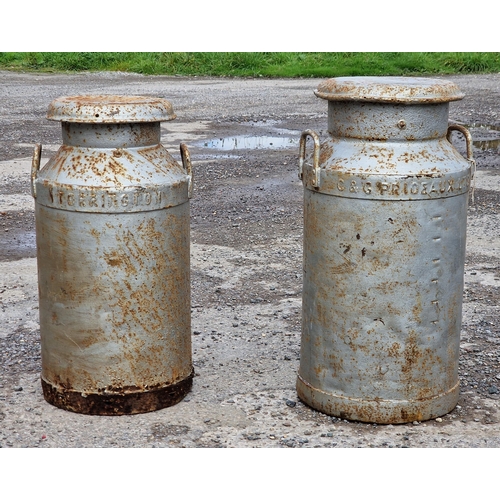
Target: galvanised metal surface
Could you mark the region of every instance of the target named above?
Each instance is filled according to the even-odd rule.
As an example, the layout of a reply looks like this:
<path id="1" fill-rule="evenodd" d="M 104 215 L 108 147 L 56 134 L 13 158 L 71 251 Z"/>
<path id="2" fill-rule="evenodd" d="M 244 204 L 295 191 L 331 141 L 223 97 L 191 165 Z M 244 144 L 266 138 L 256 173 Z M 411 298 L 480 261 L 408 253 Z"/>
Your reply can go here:
<path id="1" fill-rule="evenodd" d="M 63 145 L 40 171 L 41 145 L 35 148 L 32 172 L 32 190 L 35 201 L 42 363 L 41 379 L 45 399 L 54 406 L 81 413 L 107 415 L 131 414 L 155 410 L 178 403 L 191 388 L 193 374 L 191 346 L 190 275 L 190 225 L 189 202 L 192 178 L 189 153 L 184 143 L 180 146 L 183 166 L 179 165 L 160 143 L 160 122 L 175 118 L 170 103 L 163 99 L 145 97 L 97 95 L 64 97 L 51 102 L 47 118 L 62 121 Z"/>
<path id="2" fill-rule="evenodd" d="M 304 184 L 304 252 L 303 311 L 300 365 L 297 381 L 298 396 L 307 404 L 325 413 L 342 418 L 375 423 L 400 423 L 435 418 L 455 408 L 459 394 L 458 366 L 468 201 L 474 165 L 469 132 L 461 126 L 448 124 L 449 102 L 464 97 L 452 82 L 419 78 L 359 77 L 330 79 L 319 85 L 316 95 L 328 100 L 328 138 L 322 142 L 314 131 L 306 129 L 301 138 L 298 173 Z M 449 141 L 454 129 L 466 136 L 468 159 L 461 156 Z M 312 138 L 312 156 L 306 161 L 307 138 Z"/>

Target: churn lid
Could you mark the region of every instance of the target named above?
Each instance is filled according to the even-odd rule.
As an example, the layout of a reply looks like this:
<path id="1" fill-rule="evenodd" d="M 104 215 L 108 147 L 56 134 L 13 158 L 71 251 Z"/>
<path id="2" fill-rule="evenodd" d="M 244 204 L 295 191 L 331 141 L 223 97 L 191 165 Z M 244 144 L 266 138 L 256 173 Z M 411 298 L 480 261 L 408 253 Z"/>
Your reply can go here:
<path id="1" fill-rule="evenodd" d="M 439 79 L 415 77 L 403 77 L 368 76 L 364 77 L 341 77 L 328 79 L 320 83 L 314 95 L 330 101 L 353 101 L 376 102 L 416 104 L 421 103 L 443 103 L 462 99 L 464 95 L 453 82 Z"/>
<path id="2" fill-rule="evenodd" d="M 49 120 L 78 123 L 138 123 L 168 121 L 176 118 L 172 105 L 168 100 L 162 98 L 142 96 L 114 95 L 81 95 L 56 98 L 49 106 L 47 116 Z"/>

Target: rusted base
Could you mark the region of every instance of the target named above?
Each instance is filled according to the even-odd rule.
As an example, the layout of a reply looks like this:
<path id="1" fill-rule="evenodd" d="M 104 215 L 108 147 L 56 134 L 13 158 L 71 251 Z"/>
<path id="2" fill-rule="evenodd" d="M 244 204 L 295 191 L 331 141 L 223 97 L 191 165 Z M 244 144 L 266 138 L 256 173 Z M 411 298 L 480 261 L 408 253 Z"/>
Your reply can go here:
<path id="1" fill-rule="evenodd" d="M 104 416 L 125 415 L 144 413 L 158 410 L 178 404 L 192 388 L 193 371 L 188 377 L 178 383 L 155 390 L 120 394 L 112 394 L 96 393 L 83 395 L 78 392 L 57 388 L 41 379 L 44 397 L 47 402 L 61 409 L 91 415 L 100 415 Z"/>
<path id="2" fill-rule="evenodd" d="M 446 414 L 453 410 L 458 402 L 460 387 L 458 383 L 451 389 L 445 393 L 425 400 L 365 400 L 336 395 L 325 392 L 310 385 L 298 375 L 296 387 L 299 398 L 306 404 L 323 413 L 340 418 L 349 420 L 382 424 L 395 424 L 429 420 Z"/>

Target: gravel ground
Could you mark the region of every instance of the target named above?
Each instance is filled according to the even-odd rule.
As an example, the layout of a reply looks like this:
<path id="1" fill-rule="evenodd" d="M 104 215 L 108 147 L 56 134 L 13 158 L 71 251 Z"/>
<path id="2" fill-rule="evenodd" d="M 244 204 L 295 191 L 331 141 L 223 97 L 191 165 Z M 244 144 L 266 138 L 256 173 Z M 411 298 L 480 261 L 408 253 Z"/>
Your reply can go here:
<path id="1" fill-rule="evenodd" d="M 471 127 L 478 170 L 475 185 L 475 202 L 469 210 L 463 320 L 460 360 L 461 395 L 457 408 L 439 419 L 402 425 L 376 425 L 331 418 L 302 404 L 294 392 L 299 359 L 302 263 L 302 186 L 297 177 L 298 137 L 308 127 L 325 134 L 327 105 L 312 94 L 320 79 L 275 80 L 154 77 L 115 73 L 83 74 L 29 74 L 0 72 L 0 366 L 0 446 L 4 448 L 489 448 L 500 448 L 500 325 L 499 314 L 500 280 L 500 110 L 500 75 L 449 76 L 466 94 L 466 98 L 450 105 L 450 119 Z M 179 142 L 188 143 L 194 168 L 194 194 L 191 205 L 192 324 L 195 376 L 192 392 L 177 406 L 146 414 L 116 417 L 99 417 L 76 414 L 53 407 L 43 400 L 40 382 L 40 352 L 33 203 L 30 193 L 29 170 L 34 143 L 43 143 L 42 165 L 60 145 L 60 125 L 45 119 L 46 106 L 56 97 L 86 93 L 144 94 L 165 97 L 172 102 L 178 119 L 162 125 L 162 142 L 177 160 Z M 457 138 L 456 147 L 464 154 L 464 143 Z"/>

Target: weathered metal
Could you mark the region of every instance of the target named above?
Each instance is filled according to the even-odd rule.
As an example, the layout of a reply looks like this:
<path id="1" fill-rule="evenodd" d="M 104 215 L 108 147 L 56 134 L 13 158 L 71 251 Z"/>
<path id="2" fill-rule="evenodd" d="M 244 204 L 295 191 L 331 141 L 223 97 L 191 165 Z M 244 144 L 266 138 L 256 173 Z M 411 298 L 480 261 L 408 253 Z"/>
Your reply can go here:
<path id="1" fill-rule="evenodd" d="M 328 137 L 322 143 L 315 131 L 307 130 L 302 134 L 299 153 L 299 174 L 304 186 L 303 310 L 300 364 L 297 380 L 298 395 L 306 404 L 327 414 L 347 419 L 377 423 L 399 423 L 431 419 L 447 413 L 456 406 L 459 394 L 458 366 L 468 199 L 474 165 L 470 133 L 462 126 L 448 124 L 449 103 L 464 96 L 453 83 L 437 79 L 361 77 L 330 79 L 319 85 L 315 95 L 328 100 Z M 461 131 L 467 142 L 467 160 L 448 141 L 452 130 Z M 306 161 L 306 141 L 313 138 L 313 157 Z"/>
<path id="2" fill-rule="evenodd" d="M 63 97 L 50 103 L 47 118 L 62 122 L 63 144 L 43 168 L 39 170 L 41 146 L 36 145 L 32 171 L 32 191 L 35 202 L 42 362 L 41 380 L 45 399 L 57 407 L 86 414 L 113 415 L 140 413 L 159 409 L 178 403 L 191 388 L 193 373 L 191 347 L 190 272 L 190 224 L 189 205 L 192 178 L 189 152 L 183 143 L 180 148 L 183 166 L 179 165 L 161 144 L 160 122 L 175 119 L 171 104 L 164 99 L 135 96 L 94 95 Z"/>

